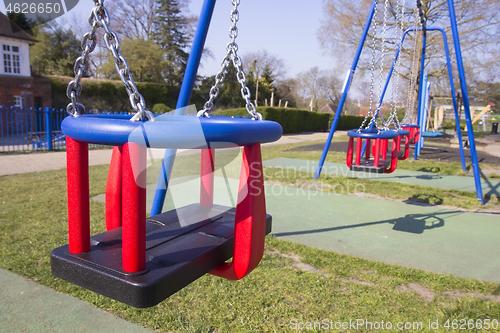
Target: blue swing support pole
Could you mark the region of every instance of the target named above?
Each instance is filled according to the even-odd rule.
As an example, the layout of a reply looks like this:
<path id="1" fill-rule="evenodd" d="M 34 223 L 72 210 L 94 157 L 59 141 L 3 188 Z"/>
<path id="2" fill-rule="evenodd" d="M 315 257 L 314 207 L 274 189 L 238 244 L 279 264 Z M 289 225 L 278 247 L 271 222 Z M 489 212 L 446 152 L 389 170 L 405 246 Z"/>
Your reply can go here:
<path id="1" fill-rule="evenodd" d="M 320 177 L 325 160 L 335 131 L 344 105 L 348 94 L 355 71 L 368 33 L 375 11 L 376 5 L 379 0 L 373 0 L 367 20 L 364 27 L 360 41 L 358 45 L 352 65 L 350 70 L 347 75 L 344 85 L 340 101 L 334 116 L 327 140 L 324 147 L 314 178 L 314 179 L 318 179 Z"/>
<path id="2" fill-rule="evenodd" d="M 418 119 L 418 125 L 420 129 L 420 134 L 421 132 L 420 138 L 415 144 L 415 160 L 419 156 L 422 148 L 424 144 L 425 138 L 422 136 L 426 129 L 426 122 L 428 115 L 428 108 L 430 89 L 430 84 L 428 81 L 428 75 L 424 74 L 423 78 L 421 78 L 422 85 L 424 90 L 420 96 L 419 100 Z"/>
<path id="3" fill-rule="evenodd" d="M 420 74 L 419 79 L 420 77 L 419 88 L 417 114 L 417 123 L 420 127 L 421 121 L 421 109 L 423 105 L 423 101 L 422 100 L 424 92 L 424 81 L 425 59 L 425 55 L 427 34 L 427 30 L 424 23 L 422 28 L 423 32 L 422 45 L 421 59 L 420 70 Z M 420 140 L 422 140 L 422 135 L 420 135 L 419 141 L 415 143 L 414 160 L 418 160 L 418 152 L 420 144 Z"/>
<path id="4" fill-rule="evenodd" d="M 463 100 L 464 111 L 469 141 L 473 172 L 475 181 L 475 185 L 477 197 L 483 205 L 484 201 L 480 177 L 480 172 L 473 132 L 473 126 L 470 112 L 470 108 L 465 73 L 461 51 L 454 4 L 453 0 L 448 0 L 448 5 L 452 35 L 455 48 L 456 58 Z"/>
<path id="5" fill-rule="evenodd" d="M 216 0 L 205 0 L 202 6 L 201 12 L 193 41 L 191 52 L 189 56 L 176 107 L 176 113 L 189 105 L 191 96 L 202 55 Z M 151 210 L 151 216 L 161 214 L 168 187 L 168 184 L 175 159 L 176 149 L 167 149 L 163 161 Z"/>

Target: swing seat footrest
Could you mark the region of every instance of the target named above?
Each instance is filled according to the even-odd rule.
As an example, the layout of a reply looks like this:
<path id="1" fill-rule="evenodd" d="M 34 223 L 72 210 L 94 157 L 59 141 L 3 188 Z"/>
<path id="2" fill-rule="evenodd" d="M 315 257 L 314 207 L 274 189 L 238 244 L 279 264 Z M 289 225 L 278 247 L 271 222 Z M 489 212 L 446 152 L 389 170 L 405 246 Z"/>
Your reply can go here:
<path id="1" fill-rule="evenodd" d="M 350 169 L 352 171 L 359 172 L 380 173 L 384 173 L 385 170 L 389 167 L 391 162 L 389 159 L 385 160 L 386 159 L 380 159 L 379 162 L 379 166 L 375 168 L 374 163 L 373 159 L 370 159 L 362 158 L 359 165 L 351 164 Z"/>
<path id="2" fill-rule="evenodd" d="M 146 222 L 146 270 L 136 273 L 128 273 L 122 270 L 122 227 L 113 229 L 91 237 L 91 248 L 89 252 L 78 254 L 69 253 L 68 245 L 54 249 L 51 254 L 51 269 L 54 276 L 134 307 L 143 308 L 154 306 L 231 258 L 233 254 L 235 208 L 215 205 L 211 208 L 201 207 L 197 204 L 193 204 L 148 218 Z M 272 220 L 271 215 L 266 215 L 266 235 L 271 232 Z"/>

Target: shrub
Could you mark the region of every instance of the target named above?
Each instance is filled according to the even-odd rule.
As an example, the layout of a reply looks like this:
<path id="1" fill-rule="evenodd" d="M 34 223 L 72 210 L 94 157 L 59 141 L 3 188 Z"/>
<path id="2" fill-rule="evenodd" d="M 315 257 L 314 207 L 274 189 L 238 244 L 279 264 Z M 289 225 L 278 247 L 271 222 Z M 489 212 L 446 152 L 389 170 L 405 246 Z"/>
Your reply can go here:
<path id="1" fill-rule="evenodd" d="M 297 133 L 304 132 L 327 131 L 330 129 L 334 116 L 334 114 L 314 112 L 303 110 L 286 108 L 257 107 L 257 111 L 262 114 L 264 120 L 268 120 L 275 121 L 281 124 L 284 133 Z M 351 115 L 341 115 L 337 126 L 337 130 L 346 130 L 357 129 L 362 124 L 364 117 Z M 245 108 L 234 109 L 214 112 L 215 115 L 232 116 L 249 116 Z M 368 118 L 367 123 L 370 122 Z"/>
<path id="2" fill-rule="evenodd" d="M 347 130 L 356 129 L 360 127 L 365 117 L 361 116 L 349 115 L 341 115 L 338 122 L 336 130 Z M 331 126 L 331 124 L 333 120 L 333 115 L 332 117 L 329 124 L 329 129 Z M 365 124 L 369 124 L 370 118 L 369 118 Z"/>
<path id="3" fill-rule="evenodd" d="M 84 104 L 87 110 L 94 109 L 105 111 L 132 111 L 126 90 L 121 81 L 111 80 L 96 80 L 83 78 L 81 82 L 82 84 L 82 91 L 81 96 L 77 99 L 80 103 Z M 147 108 L 151 108 L 153 105 L 162 104 L 169 108 L 174 108 L 176 104 L 179 91 L 179 87 L 167 86 L 163 84 L 143 83 L 137 81 L 136 85 L 139 92 L 143 95 Z M 65 108 L 69 101 L 66 95 L 66 88 L 69 81 L 73 79 L 68 77 L 55 77 L 51 77 L 52 85 L 52 106 L 58 108 Z"/>
<path id="4" fill-rule="evenodd" d="M 162 103 L 156 103 L 151 110 L 154 113 L 162 114 L 165 113 L 172 111 L 172 108 L 169 107 Z"/>
<path id="5" fill-rule="evenodd" d="M 296 109 L 286 108 L 257 107 L 257 111 L 262 114 L 264 120 L 268 120 L 275 121 L 281 124 L 284 133 L 294 133 L 318 131 L 327 131 L 329 122 L 331 115 L 329 114 Z M 233 116 L 249 116 L 245 108 L 235 109 L 215 112 L 216 115 Z"/>

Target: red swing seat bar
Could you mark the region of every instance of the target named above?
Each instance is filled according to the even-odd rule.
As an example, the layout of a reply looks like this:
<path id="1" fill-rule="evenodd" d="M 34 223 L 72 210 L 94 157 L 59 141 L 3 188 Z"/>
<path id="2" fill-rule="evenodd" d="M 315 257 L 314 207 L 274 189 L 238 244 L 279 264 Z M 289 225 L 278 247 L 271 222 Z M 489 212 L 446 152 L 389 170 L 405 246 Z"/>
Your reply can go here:
<path id="1" fill-rule="evenodd" d="M 410 135 L 410 131 L 408 131 L 402 129 L 398 130 L 399 135 L 398 138 L 397 145 L 399 148 L 398 159 L 401 160 L 406 160 L 409 156 Z M 401 149 L 401 145 L 403 138 L 404 140 L 404 147 L 405 148 Z"/>

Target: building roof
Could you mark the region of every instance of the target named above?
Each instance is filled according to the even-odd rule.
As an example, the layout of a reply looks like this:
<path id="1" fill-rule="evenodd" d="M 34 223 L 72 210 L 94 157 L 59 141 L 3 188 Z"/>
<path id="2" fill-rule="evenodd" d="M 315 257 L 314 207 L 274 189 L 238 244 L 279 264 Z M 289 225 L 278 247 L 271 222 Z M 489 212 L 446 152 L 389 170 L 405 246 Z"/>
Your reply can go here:
<path id="1" fill-rule="evenodd" d="M 0 12 L 0 36 L 3 36 L 18 39 L 27 41 L 32 42 L 36 42 L 36 39 L 24 31 L 19 28 L 17 28 L 21 31 L 13 32 L 12 25 L 16 26 L 15 25 L 15 24 L 10 21 L 7 16 Z"/>
<path id="2" fill-rule="evenodd" d="M 325 113 L 331 113 L 335 114 L 335 113 L 337 109 L 338 105 L 331 103 L 327 103 L 329 104 L 326 104 L 318 110 L 320 111 L 318 112 Z"/>

